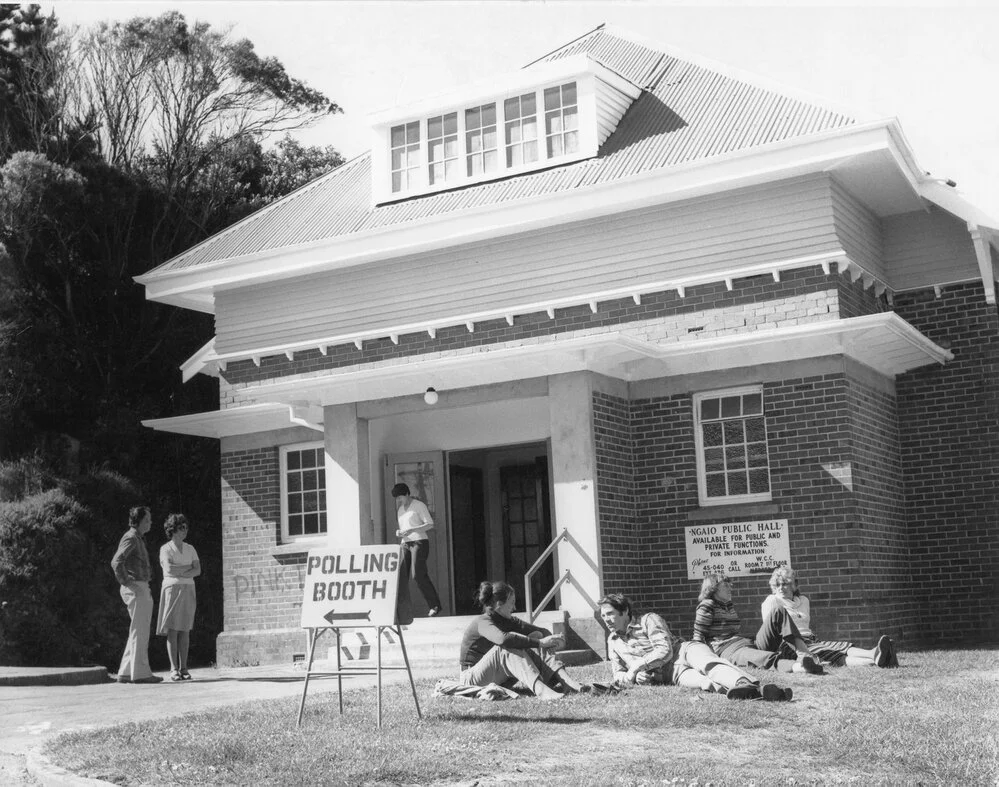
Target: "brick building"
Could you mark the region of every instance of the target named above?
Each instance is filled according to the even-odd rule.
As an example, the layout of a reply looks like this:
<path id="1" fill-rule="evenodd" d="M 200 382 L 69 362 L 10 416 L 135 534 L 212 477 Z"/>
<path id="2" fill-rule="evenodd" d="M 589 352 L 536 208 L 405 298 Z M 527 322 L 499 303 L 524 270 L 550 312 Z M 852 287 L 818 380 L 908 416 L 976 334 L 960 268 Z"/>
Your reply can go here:
<path id="1" fill-rule="evenodd" d="M 531 582 L 534 606 L 561 579 L 555 601 L 583 631 L 602 592 L 624 591 L 689 635 L 700 575 L 711 568 L 742 576 L 735 598 L 745 620 L 756 619 L 771 567 L 788 560 L 800 572 L 823 638 L 866 641 L 882 630 L 906 644 L 995 640 L 999 439 L 999 324 L 995 296 L 998 226 L 946 184 L 920 171 L 896 121 L 864 118 L 729 69 L 601 27 L 516 72 L 371 117 L 372 150 L 139 278 L 152 300 L 214 313 L 217 334 L 182 370 L 219 377 L 220 410 L 146 422 L 152 428 L 219 438 L 222 449 L 225 622 L 218 659 L 286 660 L 303 642 L 298 623 L 304 556 L 312 545 L 392 543 L 396 522 L 386 488 L 405 479 L 436 515 L 431 566 L 448 614 L 470 614 L 470 592 L 481 579 L 502 577 L 523 589 L 525 572 L 554 538 L 562 539 Z"/>

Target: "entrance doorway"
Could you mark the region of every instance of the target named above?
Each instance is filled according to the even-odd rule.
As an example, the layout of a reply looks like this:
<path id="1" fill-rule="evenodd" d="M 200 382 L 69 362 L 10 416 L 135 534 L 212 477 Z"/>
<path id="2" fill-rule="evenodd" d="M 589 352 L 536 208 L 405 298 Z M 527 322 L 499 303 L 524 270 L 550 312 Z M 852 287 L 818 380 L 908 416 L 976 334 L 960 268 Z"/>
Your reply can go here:
<path id="1" fill-rule="evenodd" d="M 450 452 L 447 457 L 448 471 L 455 607 L 456 614 L 476 614 L 479 610 L 474 600 L 479 583 L 487 579 L 503 579 L 516 589 L 518 611 L 525 611 L 524 580 L 527 571 L 550 543 L 552 530 L 550 480 L 547 443 L 519 445 Z M 554 585 L 554 559 L 550 556 L 532 580 L 532 593 L 535 603 Z"/>

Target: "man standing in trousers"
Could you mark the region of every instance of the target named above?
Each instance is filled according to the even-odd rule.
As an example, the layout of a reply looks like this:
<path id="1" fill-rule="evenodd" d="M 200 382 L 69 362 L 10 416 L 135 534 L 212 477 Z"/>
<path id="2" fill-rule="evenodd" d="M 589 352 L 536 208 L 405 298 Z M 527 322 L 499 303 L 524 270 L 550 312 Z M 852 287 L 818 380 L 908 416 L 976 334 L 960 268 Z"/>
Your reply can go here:
<path id="1" fill-rule="evenodd" d="M 117 676 L 118 683 L 160 683 L 163 679 L 152 674 L 148 658 L 148 648 L 153 607 L 153 600 L 150 592 L 151 566 L 144 538 L 151 528 L 151 514 L 148 507 L 140 506 L 131 509 L 129 513 L 129 529 L 122 537 L 112 561 L 111 566 L 120 585 L 120 595 L 128 610 L 130 617 L 129 635 Z"/>

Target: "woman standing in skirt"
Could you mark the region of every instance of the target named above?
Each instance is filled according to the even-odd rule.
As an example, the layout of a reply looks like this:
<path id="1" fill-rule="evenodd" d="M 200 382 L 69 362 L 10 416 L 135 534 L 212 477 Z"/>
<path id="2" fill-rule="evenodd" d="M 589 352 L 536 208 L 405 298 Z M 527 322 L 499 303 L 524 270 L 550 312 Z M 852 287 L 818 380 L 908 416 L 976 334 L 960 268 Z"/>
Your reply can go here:
<path id="1" fill-rule="evenodd" d="M 190 631 L 193 626 L 196 604 L 194 578 L 200 575 L 201 569 L 198 555 L 194 547 L 185 543 L 188 532 L 188 521 L 183 514 L 171 514 L 165 521 L 164 528 L 169 540 L 160 549 L 159 558 L 164 577 L 160 598 L 157 634 L 167 636 L 167 649 L 172 671 L 171 681 L 191 680 L 187 667 Z"/>
<path id="2" fill-rule="evenodd" d="M 796 572 L 785 565 L 774 570 L 769 582 L 772 594 L 765 599 L 760 610 L 764 621 L 782 609 L 793 621 L 812 654 L 822 662 L 835 666 L 857 666 L 898 667 L 893 641 L 885 635 L 880 636 L 875 647 L 868 649 L 859 648 L 847 641 L 818 641 L 811 628 L 809 598 L 800 594 Z"/>

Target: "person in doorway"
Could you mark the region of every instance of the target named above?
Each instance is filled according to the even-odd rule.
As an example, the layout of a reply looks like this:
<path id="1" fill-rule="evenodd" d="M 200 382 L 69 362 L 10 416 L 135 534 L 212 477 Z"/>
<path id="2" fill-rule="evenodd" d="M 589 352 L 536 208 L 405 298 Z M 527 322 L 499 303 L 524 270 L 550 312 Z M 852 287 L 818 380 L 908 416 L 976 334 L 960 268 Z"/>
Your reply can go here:
<path id="1" fill-rule="evenodd" d="M 159 559 L 164 577 L 161 590 L 157 630 L 157 634 L 167 638 L 167 651 L 171 664 L 171 681 L 192 680 L 187 668 L 190 632 L 193 627 L 196 605 L 196 599 L 194 578 L 201 575 L 200 561 L 194 546 L 184 543 L 190 530 L 187 518 L 181 514 L 170 514 L 164 524 L 164 530 L 169 540 L 160 548 Z"/>
<path id="2" fill-rule="evenodd" d="M 763 684 L 738 668 L 731 662 L 717 655 L 703 642 L 682 642 L 674 636 L 660 614 L 649 613 L 639 616 L 634 613 L 631 600 L 623 594 L 608 594 L 599 601 L 600 615 L 609 633 L 607 645 L 615 682 L 622 685 L 672 685 L 724 694 L 729 699 L 763 699 L 771 701 L 786 701 L 792 699 L 793 691 L 773 684 Z"/>
<path id="3" fill-rule="evenodd" d="M 784 610 L 775 611 L 772 616 L 764 620 L 753 641 L 740 635 L 740 620 L 732 602 L 732 584 L 728 578 L 719 574 L 711 574 L 704 577 L 695 616 L 693 640 L 707 644 L 715 654 L 727 659 L 739 667 L 750 666 L 787 672 L 822 674 L 823 669 L 810 652 L 800 633 L 788 614 Z"/>
<path id="4" fill-rule="evenodd" d="M 162 683 L 162 678 L 152 673 L 148 658 L 148 647 L 153 607 L 153 601 L 149 587 L 151 569 L 148 552 L 143 538 L 151 528 L 151 513 L 147 506 L 137 506 L 129 511 L 129 528 L 122 537 L 110 565 L 120 586 L 120 595 L 128 610 L 130 618 L 129 635 L 117 674 L 117 682 L 122 683 Z"/>
<path id="5" fill-rule="evenodd" d="M 818 641 L 811 627 L 809 598 L 800 594 L 796 572 L 787 565 L 774 570 L 770 579 L 771 594 L 764 601 L 761 608 L 763 620 L 771 619 L 782 610 L 791 618 L 811 652 L 821 662 L 834 666 L 874 666 L 882 668 L 898 666 L 893 641 L 885 635 L 880 636 L 875 647 L 867 649 L 855 647 L 852 642 L 838 641 Z"/>
<path id="6" fill-rule="evenodd" d="M 466 686 L 511 685 L 517 681 L 539 698 L 549 700 L 559 700 L 567 694 L 583 692 L 590 688 L 575 681 L 567 674 L 565 666 L 546 651 L 554 651 L 564 646 L 564 640 L 545 629 L 528 623 L 513 616 L 516 601 L 514 588 L 502 581 L 483 581 L 476 594 L 476 601 L 484 612 L 469 624 L 463 636 L 460 652 L 460 683 Z"/>
<path id="7" fill-rule="evenodd" d="M 398 526 L 396 536 L 400 538 L 404 548 L 403 559 L 403 582 L 407 576 L 415 580 L 429 608 L 428 616 L 437 616 L 443 609 L 436 589 L 428 573 L 427 564 L 430 548 L 428 531 L 434 527 L 434 523 L 427 507 L 423 502 L 412 497 L 408 485 L 404 483 L 396 483 L 391 490 L 391 495 L 395 500 L 397 510 Z"/>

